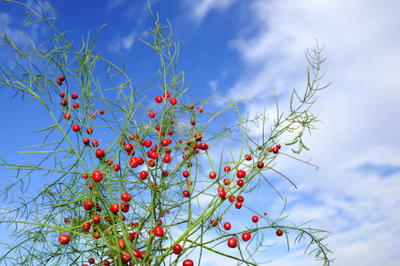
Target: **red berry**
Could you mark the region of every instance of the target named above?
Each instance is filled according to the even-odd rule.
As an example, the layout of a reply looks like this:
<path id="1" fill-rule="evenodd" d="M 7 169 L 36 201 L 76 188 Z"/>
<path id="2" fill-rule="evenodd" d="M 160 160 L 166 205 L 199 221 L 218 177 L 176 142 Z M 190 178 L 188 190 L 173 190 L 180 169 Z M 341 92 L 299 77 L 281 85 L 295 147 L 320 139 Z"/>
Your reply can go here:
<path id="1" fill-rule="evenodd" d="M 114 165 L 113 166 L 114 171 L 116 171 L 116 172 L 120 170 L 120 165 L 116 164 Z"/>
<path id="2" fill-rule="evenodd" d="M 262 162 L 258 162 L 257 167 L 260 169 L 264 167 L 264 163 Z"/>
<path id="3" fill-rule="evenodd" d="M 194 264 L 192 260 L 188 259 L 182 262 L 184 263 L 181 265 L 186 266 L 193 266 Z"/>
<path id="4" fill-rule="evenodd" d="M 122 200 L 127 202 L 131 200 L 131 195 L 128 193 L 123 193 L 121 196 L 121 198 Z"/>
<path id="5" fill-rule="evenodd" d="M 110 211 L 114 213 L 118 213 L 119 209 L 119 204 L 116 203 L 114 204 L 110 207 Z"/>
<path id="6" fill-rule="evenodd" d="M 210 224 L 214 227 L 216 227 L 218 225 L 218 221 L 217 221 L 213 219 L 214 220 L 211 220 Z"/>
<path id="7" fill-rule="evenodd" d="M 97 170 L 95 172 L 94 170 L 92 177 L 93 177 L 93 181 L 98 182 L 100 182 L 103 178 L 103 173 L 102 175 L 101 171 Z"/>
<path id="8" fill-rule="evenodd" d="M 91 191 L 94 187 L 94 184 L 92 183 L 89 184 L 89 188 Z"/>
<path id="9" fill-rule="evenodd" d="M 251 236 L 251 234 L 247 232 L 242 234 L 242 238 L 245 242 L 246 241 L 250 240 Z"/>
<path id="10" fill-rule="evenodd" d="M 94 202 L 91 200 L 86 200 L 83 205 L 84 209 L 87 210 L 91 210 L 94 205 Z"/>
<path id="11" fill-rule="evenodd" d="M 64 222 L 67 223 L 69 222 L 69 218 L 64 218 Z"/>
<path id="12" fill-rule="evenodd" d="M 259 219 L 258 216 L 253 216 L 252 219 L 253 222 L 256 223 L 260 220 Z"/>
<path id="13" fill-rule="evenodd" d="M 240 178 L 242 178 L 246 176 L 246 172 L 243 170 L 239 170 L 237 173 L 237 177 Z"/>
<path id="14" fill-rule="evenodd" d="M 97 140 L 93 140 L 92 143 L 93 148 L 94 147 L 98 147 L 99 146 L 99 142 Z"/>
<path id="15" fill-rule="evenodd" d="M 65 97 L 65 93 L 63 92 L 61 92 L 60 95 L 61 98 L 64 98 Z"/>
<path id="16" fill-rule="evenodd" d="M 107 260 L 106 259 L 103 263 L 104 266 L 106 266 L 110 265 L 110 262 Z M 128 255 L 129 255 L 129 254 L 128 253 Z"/>
<path id="17" fill-rule="evenodd" d="M 154 234 L 159 237 L 162 237 L 164 235 L 164 231 L 162 227 L 158 226 L 157 225 L 154 229 Z"/>
<path id="18" fill-rule="evenodd" d="M 176 254 L 180 254 L 182 250 L 182 249 L 181 245 L 177 244 L 173 247 L 173 253 Z"/>
<path id="19" fill-rule="evenodd" d="M 240 202 L 244 202 L 244 197 L 240 195 L 237 197 L 237 201 Z"/>
<path id="20" fill-rule="evenodd" d="M 72 131 L 78 132 L 76 131 L 80 131 L 80 126 L 78 124 L 74 124 L 72 128 L 74 130 Z"/>
<path id="21" fill-rule="evenodd" d="M 62 75 L 61 77 L 60 75 L 58 79 L 61 81 L 64 81 L 65 80 L 65 76 Z"/>
<path id="22" fill-rule="evenodd" d="M 128 263 L 131 259 L 131 258 L 128 252 L 123 252 L 121 255 L 121 260 L 126 263 Z M 122 240 L 124 239 L 119 239 Z"/>
<path id="23" fill-rule="evenodd" d="M 176 105 L 177 103 L 177 99 L 176 98 L 172 98 L 171 97 L 170 102 L 172 105 Z"/>
<path id="24" fill-rule="evenodd" d="M 213 170 L 211 173 L 210 171 L 209 177 L 212 179 L 216 178 L 216 174 Z"/>
<path id="25" fill-rule="evenodd" d="M 272 150 L 273 153 L 276 154 L 280 151 L 279 150 L 277 147 L 273 147 Z"/>
<path id="26" fill-rule="evenodd" d="M 125 242 L 124 239 L 119 239 L 118 241 L 120 249 L 122 249 L 122 250 L 126 248 Z"/>
<path id="27" fill-rule="evenodd" d="M 94 215 L 92 219 L 94 223 L 99 223 L 101 218 L 100 217 L 99 215 Z"/>
<path id="28" fill-rule="evenodd" d="M 93 258 L 91 258 L 87 261 L 91 264 L 94 264 L 95 263 L 95 259 Z"/>
<path id="29" fill-rule="evenodd" d="M 235 248 L 237 245 L 237 239 L 234 237 L 232 237 L 228 239 L 228 246 L 231 248 Z"/>
<path id="30" fill-rule="evenodd" d="M 102 116 L 105 112 L 102 108 L 99 112 Z"/>
<path id="31" fill-rule="evenodd" d="M 85 138 L 84 137 L 83 142 L 85 145 L 89 145 L 90 143 L 90 139 L 89 138 Z"/>
<path id="32" fill-rule="evenodd" d="M 236 208 L 239 209 L 242 207 L 242 203 L 240 202 L 236 202 L 235 205 Z"/>
<path id="33" fill-rule="evenodd" d="M 225 190 L 220 190 L 219 193 L 219 197 L 223 199 L 227 198 L 226 197 L 226 193 Z"/>
<path id="34" fill-rule="evenodd" d="M 224 225 L 225 230 L 230 230 L 231 228 L 231 224 L 228 222 L 227 221 Z"/>
<path id="35" fill-rule="evenodd" d="M 62 244 L 68 244 L 70 241 L 70 236 L 66 234 L 61 234 L 58 239 L 58 241 Z"/>
<path id="36" fill-rule="evenodd" d="M 89 116 L 90 118 L 94 118 L 95 116 L 94 112 L 93 114 L 92 112 Z"/>
<path id="37" fill-rule="evenodd" d="M 171 93 L 167 92 L 163 94 L 163 96 L 165 99 L 169 99 L 170 98 L 170 94 Z"/>
<path id="38" fill-rule="evenodd" d="M 252 160 L 252 156 L 248 154 L 246 154 L 245 157 L 246 160 L 248 161 Z"/>
<path id="39" fill-rule="evenodd" d="M 225 172 L 229 172 L 231 169 L 231 167 L 229 166 L 225 166 L 224 169 Z"/>
<path id="40" fill-rule="evenodd" d="M 235 196 L 232 195 L 229 197 L 229 201 L 232 202 L 235 200 Z"/>
<path id="41" fill-rule="evenodd" d="M 57 83 L 60 87 L 62 85 L 62 81 L 58 79 L 57 82 Z"/>
<path id="42" fill-rule="evenodd" d="M 128 152 L 132 152 L 134 147 L 133 146 L 131 143 L 128 143 L 124 146 L 124 150 Z"/>
<path id="43" fill-rule="evenodd" d="M 171 161 L 171 157 L 167 155 L 163 158 L 163 160 L 165 163 L 169 163 Z"/>
<path id="44" fill-rule="evenodd" d="M 79 107 L 80 107 L 78 103 L 74 103 L 73 106 L 74 109 L 79 109 Z"/>
<path id="45" fill-rule="evenodd" d="M 62 99 L 64 100 L 61 100 L 60 104 L 63 106 L 67 106 L 68 104 L 68 103 L 67 99 Z"/>
<path id="46" fill-rule="evenodd" d="M 163 100 L 161 96 L 157 96 L 156 95 L 155 100 L 157 103 L 161 103 Z"/>
<path id="47" fill-rule="evenodd" d="M 280 144 L 276 144 L 276 148 L 281 149 L 281 145 Z"/>
<path id="48" fill-rule="evenodd" d="M 65 113 L 64 116 L 65 119 L 68 120 L 72 117 L 71 116 L 69 113 Z"/>
<path id="49" fill-rule="evenodd" d="M 93 238 L 98 239 L 100 238 L 100 233 L 97 231 L 93 232 L 93 236 L 92 234 Z"/>
<path id="50" fill-rule="evenodd" d="M 86 131 L 87 133 L 88 134 L 92 134 L 93 132 L 93 130 L 90 126 L 89 129 L 88 127 Z"/>
<path id="51" fill-rule="evenodd" d="M 84 231 L 89 232 L 90 231 L 91 225 L 89 221 L 85 221 L 82 225 Z"/>
<path id="52" fill-rule="evenodd" d="M 128 202 L 124 202 L 121 204 L 121 208 L 122 212 L 128 212 L 129 210 L 129 203 Z"/>
<path id="53" fill-rule="evenodd" d="M 87 179 L 89 177 L 88 174 L 85 173 L 81 175 L 83 177 L 81 178 Z"/>
<path id="54" fill-rule="evenodd" d="M 190 174 L 188 171 L 184 171 L 183 174 L 184 177 L 187 178 L 191 175 Z"/>
<path id="55" fill-rule="evenodd" d="M 78 94 L 76 93 L 72 93 L 71 96 L 72 99 L 77 99 L 78 98 Z"/>
<path id="56" fill-rule="evenodd" d="M 188 190 L 184 190 L 183 193 L 184 197 L 189 197 L 190 196 L 190 192 Z"/>
<path id="57" fill-rule="evenodd" d="M 113 163 L 114 162 L 110 159 L 108 159 L 107 162 L 106 162 L 108 166 L 111 166 Z"/>
<path id="58" fill-rule="evenodd" d="M 96 150 L 96 154 L 95 152 L 97 158 L 103 158 L 105 155 L 104 149 L 103 151 L 100 147 L 99 149 Z"/>
<path id="59" fill-rule="evenodd" d="M 147 178 L 148 174 L 147 171 L 143 170 L 140 174 L 140 178 L 143 180 Z"/>
<path id="60" fill-rule="evenodd" d="M 227 179 L 224 179 L 224 183 L 226 186 L 230 185 L 231 182 L 229 178 L 225 178 Z"/>
<path id="61" fill-rule="evenodd" d="M 242 180 L 238 180 L 237 183 L 238 186 L 243 186 L 244 185 L 244 181 Z"/>
<path id="62" fill-rule="evenodd" d="M 154 118 L 155 117 L 155 113 L 154 112 L 150 112 L 149 114 L 150 118 Z"/>
<path id="63" fill-rule="evenodd" d="M 282 236 L 283 235 L 283 231 L 279 229 L 279 230 L 276 231 L 276 235 L 278 236 Z"/>

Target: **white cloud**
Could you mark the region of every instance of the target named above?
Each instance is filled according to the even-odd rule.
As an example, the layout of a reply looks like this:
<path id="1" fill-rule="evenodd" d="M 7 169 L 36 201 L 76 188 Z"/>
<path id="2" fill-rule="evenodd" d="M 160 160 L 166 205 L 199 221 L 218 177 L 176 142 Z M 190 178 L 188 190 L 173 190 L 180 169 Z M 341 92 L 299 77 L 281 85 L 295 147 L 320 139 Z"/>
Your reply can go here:
<path id="1" fill-rule="evenodd" d="M 400 243 L 400 230 L 395 226 L 400 220 L 399 171 L 383 177 L 376 173 L 370 173 L 360 170 L 364 164 L 400 167 L 400 144 L 398 140 L 400 108 L 400 78 L 397 72 L 400 67 L 400 35 L 400 19 L 397 13 L 400 3 L 396 1 L 379 2 L 355 0 L 346 2 L 329 0 L 265 1 L 252 2 L 248 17 L 253 18 L 248 27 L 258 25 L 256 34 L 252 37 L 240 36 L 231 43 L 245 61 L 247 69 L 228 94 L 240 98 L 248 98 L 255 103 L 247 110 L 255 114 L 257 107 L 273 104 L 271 87 L 275 88 L 279 99 L 284 102 L 294 86 L 300 90 L 306 83 L 304 49 L 313 45 L 315 38 L 326 45 L 327 71 L 326 82 L 332 81 L 332 85 L 320 95 L 314 110 L 324 122 L 307 142 L 313 150 L 302 156 L 313 156 L 314 162 L 321 167 L 317 172 L 283 157 L 276 166 L 290 175 L 300 187 L 295 192 L 285 184 L 280 186 L 289 197 L 288 214 L 298 222 L 315 219 L 312 223 L 314 227 L 330 230 L 334 233 L 328 241 L 338 265 L 398 265 L 400 261 L 397 250 Z M 271 265 L 313 265 L 313 259 L 294 253 L 274 261 Z M 290 148 L 284 146 L 283 151 L 287 152 Z"/>
<path id="2" fill-rule="evenodd" d="M 132 47 L 134 43 L 135 39 L 136 32 L 132 32 L 122 37 L 121 36 L 117 37 L 114 41 L 110 42 L 109 45 L 108 50 L 113 51 L 119 51 L 122 49 L 129 51 Z"/>
<path id="3" fill-rule="evenodd" d="M 234 3 L 236 1 L 234 0 L 220 0 L 216 1 L 212 0 L 207 0 L 195 1 L 191 0 L 189 1 L 185 1 L 185 4 L 187 4 L 192 12 L 193 15 L 195 19 L 199 22 L 200 22 L 206 17 L 209 12 L 215 9 L 218 10 L 224 10 Z"/>

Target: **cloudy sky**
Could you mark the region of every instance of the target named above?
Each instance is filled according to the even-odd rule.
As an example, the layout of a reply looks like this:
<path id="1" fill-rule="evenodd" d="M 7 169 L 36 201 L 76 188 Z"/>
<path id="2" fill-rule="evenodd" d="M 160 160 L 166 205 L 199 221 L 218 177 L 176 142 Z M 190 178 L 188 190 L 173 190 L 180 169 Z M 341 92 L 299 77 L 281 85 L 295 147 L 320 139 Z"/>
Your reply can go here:
<path id="1" fill-rule="evenodd" d="M 193 82 L 192 97 L 203 97 L 217 93 L 236 99 L 247 98 L 253 102 L 245 109 L 252 114 L 271 108 L 275 104 L 271 100 L 273 86 L 280 101 L 285 102 L 293 88 L 303 89 L 305 85 L 307 64 L 303 52 L 317 43 L 325 45 L 324 54 L 327 58 L 324 68 L 327 72 L 324 80 L 332 85 L 320 94 L 314 110 L 323 122 L 307 141 L 311 150 L 301 156 L 319 166 L 319 170 L 285 159 L 278 162 L 279 169 L 293 179 L 299 187 L 296 191 L 284 182 L 278 186 L 288 199 L 287 212 L 292 220 L 299 223 L 313 219 L 311 226 L 332 232 L 328 241 L 337 265 L 400 265 L 400 143 L 399 139 L 400 95 L 400 2 L 395 0 L 374 1 L 370 0 L 288 0 L 284 1 L 272 0 L 247 1 L 231 0 L 174 0 L 170 1 L 151 1 L 153 11 L 159 12 L 162 20 L 168 18 L 174 29 L 175 38 L 181 45 L 180 67 L 185 71 L 186 78 Z M 109 58 L 119 58 L 116 49 L 120 50 L 126 61 L 126 66 L 138 84 L 144 83 L 150 77 L 151 61 L 138 38 L 149 29 L 151 22 L 147 6 L 140 1 L 117 0 L 113 1 L 89 1 L 58 1 L 54 6 L 60 28 L 72 30 L 71 37 L 78 40 L 90 30 L 94 31 L 104 24 L 108 24 L 99 38 L 98 46 Z M 9 93 L 0 90 L 0 109 L 3 121 L 0 155 L 15 150 L 24 150 L 33 140 L 25 136 L 34 128 L 34 118 L 38 113 L 30 112 L 17 101 L 9 101 Z M 6 21 L 9 34 L 18 39 L 23 12 L 17 6 L 1 1 L 0 6 L 0 32 L 4 32 Z M 268 257 L 273 261 L 265 265 L 320 265 L 312 258 L 295 249 L 291 252 Z M 33 39 L 41 39 L 48 32 L 38 26 L 31 32 Z M 0 60 L 7 61 L 6 49 L 0 45 Z M 26 123 L 18 123 L 23 118 L 27 119 Z M 206 265 L 215 265 L 211 259 Z"/>

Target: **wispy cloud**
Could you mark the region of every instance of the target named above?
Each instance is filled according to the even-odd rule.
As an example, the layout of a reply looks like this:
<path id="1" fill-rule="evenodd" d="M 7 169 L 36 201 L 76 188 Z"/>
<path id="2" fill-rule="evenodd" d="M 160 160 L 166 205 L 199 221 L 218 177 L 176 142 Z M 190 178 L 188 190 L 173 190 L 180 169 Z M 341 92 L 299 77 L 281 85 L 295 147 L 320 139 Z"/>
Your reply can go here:
<path id="1" fill-rule="evenodd" d="M 184 2 L 189 8 L 193 17 L 197 22 L 201 22 L 207 15 L 210 11 L 215 10 L 224 10 L 230 6 L 236 1 L 234 0 L 221 0 L 217 1 L 211 0 L 205 0 L 195 1 L 191 0 L 189 1 L 184 1 Z"/>
<path id="2" fill-rule="evenodd" d="M 331 230 L 333 234 L 329 241 L 331 249 L 335 251 L 334 257 L 339 265 L 398 265 L 400 261 L 397 250 L 400 243 L 400 231 L 395 225 L 400 219 L 399 203 L 400 175 L 398 171 L 386 171 L 384 177 L 381 170 L 365 172 L 365 164 L 399 170 L 400 143 L 397 134 L 400 130 L 400 125 L 397 121 L 400 114 L 400 79 L 397 73 L 400 68 L 400 51 L 399 42 L 400 20 L 397 14 L 400 4 L 396 1 L 386 1 L 384 5 L 373 1 L 351 1 L 347 2 L 307 0 L 289 1 L 253 1 L 248 16 L 254 19 L 248 23 L 258 27 L 254 36 L 240 36 L 231 43 L 243 59 L 247 69 L 228 94 L 240 98 L 248 98 L 255 103 L 249 111 L 255 112 L 254 106 L 264 106 L 273 93 L 270 88 L 274 87 L 280 100 L 284 101 L 294 86 L 299 89 L 304 88 L 305 68 L 304 49 L 313 45 L 315 38 L 326 45 L 327 66 L 328 73 L 324 80 L 334 82 L 320 97 L 315 109 L 324 123 L 308 142 L 313 150 L 304 156 L 314 156 L 314 162 L 320 166 L 320 171 L 301 170 L 291 161 L 284 159 L 279 162 L 284 171 L 294 177 L 300 189 L 294 192 L 282 186 L 288 196 L 297 200 L 289 202 L 288 211 L 292 218 L 298 217 L 298 222 L 315 218 L 312 226 Z M 311 265 L 310 259 L 301 257 L 296 253 L 275 261 L 272 265 Z"/>

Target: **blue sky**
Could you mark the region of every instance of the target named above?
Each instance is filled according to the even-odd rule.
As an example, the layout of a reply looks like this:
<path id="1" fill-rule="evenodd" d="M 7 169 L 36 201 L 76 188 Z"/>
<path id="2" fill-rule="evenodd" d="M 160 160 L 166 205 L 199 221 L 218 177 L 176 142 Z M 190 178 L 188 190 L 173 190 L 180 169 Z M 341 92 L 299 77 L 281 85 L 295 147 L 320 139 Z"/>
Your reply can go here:
<path id="1" fill-rule="evenodd" d="M 175 40 L 179 41 L 181 53 L 179 67 L 193 84 L 190 94 L 194 98 L 207 96 L 217 93 L 236 99 L 249 98 L 253 104 L 242 107 L 252 115 L 265 109 L 272 114 L 274 110 L 271 87 L 274 87 L 281 102 L 287 102 L 287 97 L 293 88 L 303 88 L 306 83 L 304 50 L 314 46 L 316 39 L 324 45 L 327 58 L 325 80 L 333 84 L 320 95 L 315 110 L 323 122 L 307 142 L 312 150 L 302 155 L 304 159 L 310 159 L 320 167 L 318 171 L 285 158 L 280 159 L 278 165 L 281 171 L 292 177 L 300 189 L 295 190 L 283 182 L 278 186 L 288 198 L 287 214 L 298 223 L 313 219 L 312 226 L 331 231 L 332 235 L 328 241 L 338 265 L 399 265 L 400 218 L 400 143 L 398 139 L 400 108 L 400 44 L 400 19 L 398 15 L 400 2 L 392 0 L 381 1 L 363 0 L 338 1 L 328 0 L 249 1 L 229 0 L 176 0 L 171 1 L 151 1 L 153 11 L 159 13 L 162 21 L 168 18 L 173 26 Z M 70 36 L 76 42 L 90 30 L 94 32 L 103 24 L 108 24 L 101 33 L 97 43 L 104 56 L 118 60 L 117 47 L 123 54 L 128 71 L 139 87 L 150 79 L 157 61 L 151 51 L 138 41 L 139 36 L 152 27 L 147 4 L 142 1 L 89 1 L 57 1 L 53 4 L 60 29 L 72 29 Z M 45 113 L 30 103 L 21 106 L 19 99 L 9 100 L 11 94 L 1 89 L 0 106 L 3 123 L 0 141 L 0 155 L 9 155 L 12 159 L 21 160 L 22 156 L 14 153 L 38 142 L 31 134 L 39 122 L 35 121 Z M 7 20 L 10 35 L 17 36 L 24 16 L 20 7 L 0 1 L 0 33 Z M 267 257 L 273 260 L 269 265 L 320 265 L 310 256 L 304 256 L 301 249 L 287 254 L 283 252 Z M 47 31 L 39 27 L 30 33 L 37 41 L 46 36 Z M 7 52 L 0 45 L 0 61 L 7 62 Z M 207 265 L 217 265 L 210 259 Z M 259 132 L 254 128 L 255 137 Z"/>

